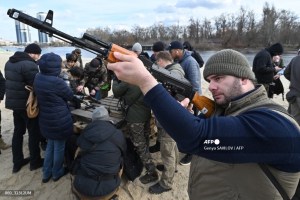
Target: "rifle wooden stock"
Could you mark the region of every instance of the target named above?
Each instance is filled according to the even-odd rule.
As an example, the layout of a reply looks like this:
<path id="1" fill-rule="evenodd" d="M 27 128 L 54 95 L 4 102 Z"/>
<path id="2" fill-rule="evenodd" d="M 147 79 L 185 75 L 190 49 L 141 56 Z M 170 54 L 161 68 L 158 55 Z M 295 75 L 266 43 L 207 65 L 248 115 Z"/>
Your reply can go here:
<path id="1" fill-rule="evenodd" d="M 201 112 L 202 113 L 208 118 L 212 115 L 215 106 L 214 101 L 207 97 L 202 95 L 200 95 L 196 92 L 194 96 L 191 101 L 193 101 L 192 102 L 196 108 L 198 108 Z"/>

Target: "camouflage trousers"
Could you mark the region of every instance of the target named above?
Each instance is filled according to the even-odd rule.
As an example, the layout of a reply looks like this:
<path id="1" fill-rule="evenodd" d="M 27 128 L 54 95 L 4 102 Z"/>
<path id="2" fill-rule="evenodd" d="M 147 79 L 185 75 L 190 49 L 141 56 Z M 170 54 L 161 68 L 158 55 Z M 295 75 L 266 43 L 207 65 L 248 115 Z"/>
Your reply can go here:
<path id="1" fill-rule="evenodd" d="M 178 159 L 179 154 L 176 142 L 175 142 L 163 128 L 158 128 L 158 132 L 160 135 L 160 147 L 162 163 L 163 163 L 164 167 L 159 184 L 164 188 L 172 188 L 174 176 L 177 169 L 177 165 Z"/>
<path id="2" fill-rule="evenodd" d="M 152 172 L 156 170 L 156 168 L 152 158 L 149 151 L 149 144 L 150 124 L 150 120 L 144 123 L 129 123 L 128 121 L 128 130 L 129 136 L 132 142 L 135 147 L 137 152 L 141 159 L 145 167 L 148 172 Z"/>

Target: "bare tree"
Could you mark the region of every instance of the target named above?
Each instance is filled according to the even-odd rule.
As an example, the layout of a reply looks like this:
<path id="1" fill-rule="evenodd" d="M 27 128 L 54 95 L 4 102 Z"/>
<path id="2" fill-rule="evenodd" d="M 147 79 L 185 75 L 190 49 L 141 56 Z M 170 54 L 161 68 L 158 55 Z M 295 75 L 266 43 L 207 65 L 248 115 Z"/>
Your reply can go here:
<path id="1" fill-rule="evenodd" d="M 178 40 L 180 37 L 182 33 L 182 28 L 178 25 L 172 25 L 168 27 L 167 28 L 167 29 L 170 41 L 171 40 Z"/>
<path id="2" fill-rule="evenodd" d="M 236 38 L 237 42 L 239 45 L 243 45 L 245 37 L 244 38 L 246 31 L 247 16 L 246 18 L 247 13 L 246 11 L 242 6 L 240 9 L 240 12 L 238 16 L 237 17 L 237 33 Z"/>
<path id="3" fill-rule="evenodd" d="M 93 29 L 88 29 L 86 32 L 104 41 L 111 41 L 111 37 L 112 33 L 110 29 L 110 28 L 107 27 L 103 29 L 99 28 Z"/>
<path id="4" fill-rule="evenodd" d="M 277 23 L 278 17 L 279 16 L 275 9 L 275 8 L 273 5 L 271 9 L 269 5 L 267 2 L 266 2 L 263 8 L 263 15 L 261 23 L 260 21 L 261 26 L 260 28 L 259 35 L 261 39 L 261 43 L 265 45 L 263 46 L 268 46 L 276 40 L 276 36 L 278 33 Z"/>
<path id="5" fill-rule="evenodd" d="M 190 17 L 188 26 L 180 26 L 177 24 L 166 26 L 162 23 L 157 23 L 147 27 L 142 27 L 138 25 L 134 25 L 130 32 L 123 30 L 115 30 L 113 31 L 108 28 L 104 28 L 88 29 L 87 32 L 103 40 L 117 43 L 121 45 L 131 45 L 135 42 L 138 41 L 144 44 L 150 44 L 156 41 L 160 40 L 167 43 L 171 40 L 179 40 L 183 41 L 188 40 L 195 46 L 208 48 L 215 47 L 234 47 L 238 48 L 249 47 L 256 47 L 267 46 L 274 42 L 280 41 L 284 45 L 295 48 L 300 48 L 300 23 L 296 14 L 286 10 L 282 10 L 276 11 L 275 7 L 270 5 L 266 2 L 263 7 L 262 12 L 261 19 L 257 19 L 253 11 L 249 11 L 245 8 L 241 7 L 239 12 L 236 16 L 232 13 L 224 13 L 219 16 L 214 17 L 212 20 L 205 18 L 202 20 Z"/>
<path id="6" fill-rule="evenodd" d="M 151 26 L 150 25 L 149 30 L 150 38 L 154 40 L 158 40 L 160 38 L 159 35 L 159 26 L 155 24 Z"/>
<path id="7" fill-rule="evenodd" d="M 161 23 L 158 27 L 159 38 L 161 38 L 161 39 L 166 41 L 167 39 L 168 41 L 168 37 L 169 38 L 167 33 L 169 32 L 167 31 L 165 26 L 162 24 Z"/>
<path id="8" fill-rule="evenodd" d="M 197 34 L 197 28 L 196 21 L 192 18 L 190 18 L 189 20 L 190 24 L 187 26 L 187 31 L 188 39 L 190 40 L 194 40 L 196 38 Z"/>
<path id="9" fill-rule="evenodd" d="M 280 13 L 279 18 L 279 31 L 278 40 L 288 45 L 292 44 L 296 41 L 293 41 L 292 37 L 290 37 L 293 33 L 295 26 L 296 28 L 297 22 L 296 24 L 297 16 L 293 13 L 291 12 L 286 10 L 282 10 Z"/>
<path id="10" fill-rule="evenodd" d="M 122 31 L 114 31 L 112 34 L 112 42 L 123 46 L 128 46 L 132 45 L 135 41 L 135 40 L 131 33 L 125 30 L 120 30 Z"/>
<path id="11" fill-rule="evenodd" d="M 132 27 L 132 32 L 133 36 L 136 41 L 143 42 L 147 40 L 147 33 L 148 33 L 146 28 L 141 27 L 138 25 L 136 25 Z"/>
<path id="12" fill-rule="evenodd" d="M 203 22 L 203 27 L 202 38 L 204 39 L 208 39 L 212 37 L 212 33 L 213 27 L 212 29 L 211 21 L 206 18 L 205 18 Z"/>
<path id="13" fill-rule="evenodd" d="M 256 42 L 257 29 L 258 29 L 255 19 L 255 16 L 254 11 L 248 11 L 247 14 L 246 18 L 247 18 L 245 26 L 246 28 L 245 38 L 245 42 L 247 47 L 254 46 L 254 45 Z"/>

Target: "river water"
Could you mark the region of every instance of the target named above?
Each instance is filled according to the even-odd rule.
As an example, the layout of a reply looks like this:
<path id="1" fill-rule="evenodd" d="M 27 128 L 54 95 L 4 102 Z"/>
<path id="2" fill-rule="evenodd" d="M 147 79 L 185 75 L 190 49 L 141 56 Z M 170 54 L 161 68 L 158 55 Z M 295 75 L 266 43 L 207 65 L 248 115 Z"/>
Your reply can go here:
<path id="1" fill-rule="evenodd" d="M 51 52 L 55 53 L 59 55 L 64 59 L 66 54 L 69 53 L 75 49 L 75 47 L 45 47 L 43 48 L 42 49 L 42 54 Z M 4 46 L 0 47 L 1 51 L 13 51 L 11 52 L 19 51 L 23 51 L 24 49 L 24 47 L 23 47 Z M 284 59 L 284 64 L 287 65 L 290 61 L 292 58 L 296 56 L 296 53 L 286 53 L 282 55 L 283 61 Z M 217 51 L 202 51 L 200 52 L 199 52 L 205 62 L 206 62 L 208 58 L 216 52 Z M 82 58 L 84 58 L 87 60 L 91 59 L 95 57 L 95 54 L 94 54 L 83 49 L 82 50 Z M 251 67 L 255 54 L 260 50 L 256 50 L 258 51 L 254 53 L 253 52 L 245 53 L 244 54 L 250 63 Z M 152 53 L 151 51 L 147 51 L 150 56 Z"/>

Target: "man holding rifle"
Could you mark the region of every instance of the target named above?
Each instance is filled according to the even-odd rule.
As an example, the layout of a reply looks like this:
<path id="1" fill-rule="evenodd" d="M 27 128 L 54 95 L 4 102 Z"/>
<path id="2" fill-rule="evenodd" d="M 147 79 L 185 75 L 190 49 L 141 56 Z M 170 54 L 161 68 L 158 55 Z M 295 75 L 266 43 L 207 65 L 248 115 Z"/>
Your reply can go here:
<path id="1" fill-rule="evenodd" d="M 177 143 L 178 147 L 186 152 L 194 155 L 191 165 L 188 192 L 191 200 L 200 199 L 283 199 L 290 199 L 294 195 L 300 176 L 300 159 L 299 155 L 300 147 L 300 132 L 299 127 L 294 119 L 288 115 L 285 109 L 270 100 L 263 86 L 254 84 L 255 77 L 245 56 L 234 50 L 227 49 L 218 52 L 208 59 L 203 73 L 204 77 L 209 83 L 209 88 L 214 98 L 216 105 L 213 117 L 205 119 L 192 115 L 182 106 L 188 106 L 189 100 L 185 98 L 180 104 L 172 97 L 168 93 L 144 67 L 141 61 L 133 56 L 125 55 L 115 52 L 114 56 L 122 62 L 108 64 L 108 69 L 113 70 L 120 80 L 139 86 L 144 95 L 146 101 L 163 127 Z"/>

